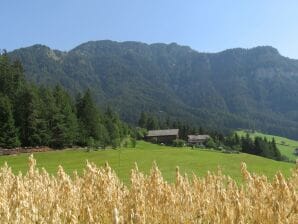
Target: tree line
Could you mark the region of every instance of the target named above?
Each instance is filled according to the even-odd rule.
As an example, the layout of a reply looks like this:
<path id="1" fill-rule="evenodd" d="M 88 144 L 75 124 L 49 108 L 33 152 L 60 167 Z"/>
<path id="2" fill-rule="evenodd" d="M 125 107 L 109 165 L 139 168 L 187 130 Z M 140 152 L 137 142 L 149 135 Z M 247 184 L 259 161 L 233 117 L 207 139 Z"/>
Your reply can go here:
<path id="1" fill-rule="evenodd" d="M 220 132 L 213 130 L 211 130 L 199 125 L 190 124 L 186 122 L 179 120 L 175 120 L 171 119 L 168 117 L 165 119 L 158 119 L 155 115 L 145 112 L 141 112 L 140 117 L 138 121 L 138 126 L 141 128 L 148 130 L 169 129 L 179 129 L 179 138 L 183 140 L 187 141 L 187 136 L 191 134 L 206 134 L 210 135 L 213 139 L 218 139 L 216 140 L 223 141 L 224 139 L 224 134 Z"/>
<path id="2" fill-rule="evenodd" d="M 120 144 L 122 139 L 129 134 L 129 129 L 128 125 L 121 121 L 116 113 L 108 108 L 102 113 L 97 107 L 91 96 L 91 92 L 88 90 L 82 94 L 78 94 L 75 100 L 61 87 L 57 86 L 53 88 L 42 86 L 37 87 L 36 85 L 25 81 L 23 68 L 19 61 L 10 61 L 5 51 L 0 54 L 0 148 L 30 147 L 41 146 L 49 146 L 55 148 L 59 148 L 70 147 L 74 145 L 85 146 L 98 146 L 105 147 L 109 145 L 116 147 Z"/>
<path id="3" fill-rule="evenodd" d="M 273 137 L 270 141 L 265 137 L 263 138 L 258 136 L 254 138 L 250 137 L 248 133 L 244 136 L 240 137 L 237 133 L 233 133 L 235 134 L 230 135 L 225 138 L 225 144 L 233 149 L 240 149 L 242 152 L 256 155 L 276 160 L 283 160 L 287 161 L 289 159 L 285 156 L 281 155 L 281 154 L 277 146 L 274 138 Z"/>

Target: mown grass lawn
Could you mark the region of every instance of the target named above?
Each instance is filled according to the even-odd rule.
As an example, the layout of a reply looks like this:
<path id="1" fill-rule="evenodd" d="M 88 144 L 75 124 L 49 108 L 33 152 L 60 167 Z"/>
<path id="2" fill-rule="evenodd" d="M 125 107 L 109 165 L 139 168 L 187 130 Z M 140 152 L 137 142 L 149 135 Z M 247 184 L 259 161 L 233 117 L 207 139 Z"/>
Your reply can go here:
<path id="1" fill-rule="evenodd" d="M 266 134 L 258 132 L 252 132 L 254 133 L 249 132 L 249 135 L 254 138 L 258 136 L 263 138 L 265 137 L 269 140 L 271 140 L 273 138 L 275 139 L 277 147 L 280 149 L 281 154 L 286 156 L 292 161 L 296 161 L 294 160 L 298 159 L 298 156 L 295 155 L 294 152 L 295 149 L 298 148 L 298 141 L 290 139 L 283 137 L 271 135 Z M 237 131 L 237 133 L 241 136 L 245 136 L 247 132 L 243 130 L 244 131 Z"/>
<path id="2" fill-rule="evenodd" d="M 194 173 L 200 176 L 205 175 L 208 171 L 216 171 L 219 166 L 223 173 L 232 177 L 240 183 L 242 179 L 240 169 L 241 162 L 245 162 L 251 172 L 255 172 L 260 174 L 264 174 L 272 178 L 277 171 L 282 171 L 286 176 L 290 175 L 290 171 L 295 165 L 291 163 L 279 162 L 272 160 L 243 153 L 239 154 L 226 154 L 215 151 L 200 150 L 188 148 L 176 148 L 156 145 L 141 141 L 139 141 L 136 148 L 123 148 L 115 150 L 111 149 L 86 152 L 84 149 L 68 150 L 34 153 L 34 157 L 36 158 L 38 167 L 45 167 L 48 172 L 54 174 L 57 170 L 58 165 L 62 165 L 66 172 L 70 174 L 76 169 L 81 174 L 88 159 L 101 167 L 107 161 L 125 183 L 129 183 L 130 170 L 134 167 L 134 163 L 137 162 L 139 169 L 148 174 L 153 162 L 155 160 L 167 181 L 175 181 L 175 171 L 176 165 L 180 167 L 181 172 L 185 172 L 190 176 Z M 14 172 L 22 171 L 23 173 L 27 171 L 28 154 L 19 154 L 21 155 L 3 156 L 0 157 L 0 165 L 2 166 L 5 161 L 11 166 Z"/>

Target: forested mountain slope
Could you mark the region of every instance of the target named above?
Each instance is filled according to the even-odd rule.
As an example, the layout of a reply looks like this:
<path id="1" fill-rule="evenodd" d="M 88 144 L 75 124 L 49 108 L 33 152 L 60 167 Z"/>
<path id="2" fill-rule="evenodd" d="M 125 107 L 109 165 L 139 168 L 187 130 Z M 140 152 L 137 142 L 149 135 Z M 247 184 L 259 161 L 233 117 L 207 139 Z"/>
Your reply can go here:
<path id="1" fill-rule="evenodd" d="M 249 49 L 232 49 L 217 53 L 200 53 L 188 47 L 175 44 L 147 44 L 135 42 L 93 41 L 82 44 L 66 53 L 40 45 L 18 49 L 8 54 L 14 59 L 19 59 L 23 64 L 27 78 L 39 84 L 51 84 L 60 83 L 74 95 L 89 88 L 92 92 L 100 106 L 112 105 L 127 122 L 135 122 L 138 118 L 141 111 L 148 111 L 162 118 L 168 116 L 173 119 L 178 119 L 190 122 L 217 130 L 226 131 L 237 128 L 253 128 L 274 134 L 298 138 L 298 61 L 281 56 L 277 50 L 268 46 Z"/>

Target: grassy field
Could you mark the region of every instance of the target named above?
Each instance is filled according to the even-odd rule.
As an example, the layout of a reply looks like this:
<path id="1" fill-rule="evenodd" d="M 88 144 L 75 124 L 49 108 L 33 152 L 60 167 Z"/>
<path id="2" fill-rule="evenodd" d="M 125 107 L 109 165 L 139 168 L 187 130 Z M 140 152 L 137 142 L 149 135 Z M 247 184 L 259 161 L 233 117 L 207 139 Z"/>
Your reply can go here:
<path id="1" fill-rule="evenodd" d="M 289 139 L 287 138 L 271 135 L 265 134 L 259 132 L 255 132 L 253 133 L 249 132 L 249 134 L 251 137 L 255 137 L 257 136 L 261 137 L 265 137 L 269 140 L 271 140 L 274 136 L 277 145 L 283 155 L 287 156 L 290 160 L 295 161 L 297 158 L 298 160 L 298 155 L 297 157 L 294 153 L 294 151 L 297 147 L 298 149 L 298 141 Z M 245 131 L 237 131 L 238 134 L 242 136 L 245 136 L 247 132 Z"/>
<path id="2" fill-rule="evenodd" d="M 141 141 L 139 141 L 136 148 L 124 148 L 116 150 L 104 150 L 87 152 L 83 150 L 69 150 L 35 153 L 34 156 L 36 158 L 38 167 L 45 167 L 47 171 L 54 174 L 57 170 L 57 165 L 62 165 L 67 173 L 71 174 L 75 169 L 81 174 L 87 160 L 94 162 L 98 165 L 102 165 L 107 161 L 117 173 L 122 180 L 127 183 L 129 178 L 130 170 L 134 167 L 134 163 L 137 162 L 139 169 L 147 174 L 152 166 L 153 161 L 156 161 L 166 180 L 171 181 L 175 180 L 175 168 L 178 164 L 182 173 L 186 172 L 190 175 L 193 173 L 200 176 L 205 175 L 207 171 L 216 171 L 219 165 L 224 173 L 234 178 L 238 181 L 241 181 L 240 164 L 242 161 L 247 164 L 249 171 L 264 174 L 271 178 L 279 170 L 288 176 L 294 164 L 275 161 L 268 159 L 247 154 L 225 154 L 220 152 L 203 150 L 196 150 L 189 148 L 177 148 L 155 145 Z M 5 161 L 11 166 L 14 172 L 22 171 L 23 173 L 27 171 L 28 154 L 19 154 L 21 155 L 3 156 L 0 157 L 0 165 L 2 166 Z"/>

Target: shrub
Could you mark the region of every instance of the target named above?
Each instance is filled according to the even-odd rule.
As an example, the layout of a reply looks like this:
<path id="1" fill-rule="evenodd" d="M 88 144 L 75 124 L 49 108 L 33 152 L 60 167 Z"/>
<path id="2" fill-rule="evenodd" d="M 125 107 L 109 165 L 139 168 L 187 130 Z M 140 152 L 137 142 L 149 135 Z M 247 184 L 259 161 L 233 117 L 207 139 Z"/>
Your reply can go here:
<path id="1" fill-rule="evenodd" d="M 135 138 L 131 138 L 131 147 L 134 148 L 136 147 L 137 142 Z"/>
<path id="2" fill-rule="evenodd" d="M 184 147 L 185 145 L 185 141 L 181 139 L 177 139 L 173 141 L 173 146 L 176 147 Z"/>
<path id="3" fill-rule="evenodd" d="M 211 148 L 216 149 L 217 147 L 215 142 L 214 142 L 212 138 L 209 138 L 205 144 L 207 148 Z"/>

